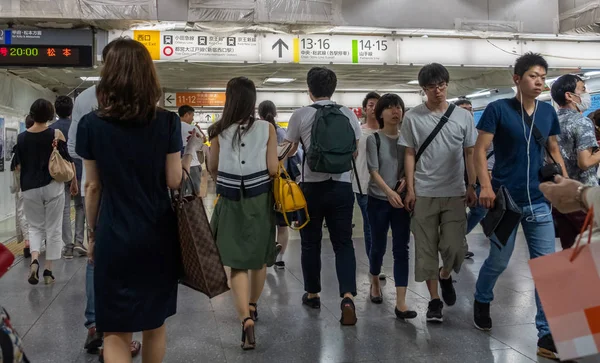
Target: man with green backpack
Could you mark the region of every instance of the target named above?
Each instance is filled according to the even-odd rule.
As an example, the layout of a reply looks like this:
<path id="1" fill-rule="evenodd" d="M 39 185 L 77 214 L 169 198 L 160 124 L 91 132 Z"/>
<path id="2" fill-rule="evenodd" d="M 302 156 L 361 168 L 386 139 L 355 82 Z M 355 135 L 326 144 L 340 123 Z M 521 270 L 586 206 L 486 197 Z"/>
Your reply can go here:
<path id="1" fill-rule="evenodd" d="M 356 263 L 352 235 L 352 225 L 354 198 L 350 172 L 354 167 L 354 159 L 356 155 L 358 142 L 362 134 L 359 121 L 354 113 L 345 106 L 338 105 L 330 100 L 337 85 L 337 77 L 333 71 L 320 67 L 314 67 L 308 72 L 307 81 L 310 97 L 314 104 L 296 110 L 291 117 L 287 129 L 286 140 L 295 145 L 289 153 L 293 154 L 300 142 L 305 152 L 302 164 L 301 186 L 307 201 L 310 222 L 301 231 L 302 254 L 301 259 L 304 281 L 305 293 L 302 299 L 303 304 L 316 309 L 320 308 L 321 278 L 321 248 L 323 219 L 326 223 L 335 254 L 335 262 L 339 285 L 339 293 L 343 300 L 341 304 L 342 315 L 340 322 L 344 325 L 354 325 L 357 321 L 353 299 L 356 294 Z"/>

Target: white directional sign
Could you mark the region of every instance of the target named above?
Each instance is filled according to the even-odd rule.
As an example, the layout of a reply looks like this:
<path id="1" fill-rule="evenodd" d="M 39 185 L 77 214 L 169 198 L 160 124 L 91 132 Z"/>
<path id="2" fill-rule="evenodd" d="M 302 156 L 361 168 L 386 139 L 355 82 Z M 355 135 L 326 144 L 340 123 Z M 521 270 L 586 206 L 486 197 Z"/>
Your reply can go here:
<path id="1" fill-rule="evenodd" d="M 176 107 L 176 94 L 174 93 L 165 93 L 164 96 L 164 103 L 165 107 Z"/>
<path id="2" fill-rule="evenodd" d="M 259 62 L 259 49 L 256 34 L 245 34 L 241 33 L 228 36 L 217 36 L 206 33 L 198 32 L 171 32 L 166 31 L 161 32 L 160 47 L 160 60 L 173 61 L 212 62 Z"/>
<path id="3" fill-rule="evenodd" d="M 337 63 L 372 64 L 394 64 L 397 60 L 397 47 L 395 42 L 392 38 L 380 37 L 339 36 L 315 35 L 301 36 L 298 43 L 299 59 L 299 63 Z"/>
<path id="4" fill-rule="evenodd" d="M 289 35 L 281 34 L 271 34 L 260 37 L 261 43 L 261 61 L 264 63 L 277 62 L 286 63 L 290 63 L 294 62 L 294 42 L 298 43 L 298 38 Z"/>

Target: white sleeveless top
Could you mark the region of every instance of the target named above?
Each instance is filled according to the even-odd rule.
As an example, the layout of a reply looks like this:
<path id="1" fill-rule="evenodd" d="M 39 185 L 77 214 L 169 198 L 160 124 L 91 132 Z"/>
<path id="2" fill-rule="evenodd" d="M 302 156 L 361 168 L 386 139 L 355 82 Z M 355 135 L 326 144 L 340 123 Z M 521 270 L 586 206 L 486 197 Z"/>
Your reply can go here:
<path id="1" fill-rule="evenodd" d="M 242 194 L 246 197 L 252 197 L 271 191 L 271 180 L 268 170 L 266 158 L 269 135 L 269 122 L 261 120 L 256 120 L 250 129 L 246 131 L 247 125 L 234 124 L 219 135 L 219 143 L 220 147 L 218 173 L 216 185 L 218 194 L 229 199 L 239 200 Z M 241 136 L 240 141 L 235 135 L 238 128 Z"/>

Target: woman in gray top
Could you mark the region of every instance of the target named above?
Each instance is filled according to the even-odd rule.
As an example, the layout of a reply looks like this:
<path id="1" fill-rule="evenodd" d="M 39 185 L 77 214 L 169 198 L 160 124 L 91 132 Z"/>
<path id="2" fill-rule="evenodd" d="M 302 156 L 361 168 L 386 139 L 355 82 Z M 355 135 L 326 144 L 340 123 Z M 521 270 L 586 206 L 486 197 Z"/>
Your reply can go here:
<path id="1" fill-rule="evenodd" d="M 367 138 L 367 165 L 371 176 L 368 188 L 368 213 L 371 230 L 372 244 L 369 257 L 370 263 L 370 275 L 371 281 L 370 298 L 373 303 L 382 304 L 383 296 L 378 278 L 386 249 L 388 231 L 391 225 L 394 263 L 393 271 L 396 289 L 396 303 L 395 314 L 400 319 L 414 319 L 418 313 L 409 309 L 406 303 L 406 294 L 408 281 L 409 265 L 410 216 L 403 203 L 401 195 L 405 187 L 404 176 L 404 147 L 398 143 L 399 135 L 398 129 L 404 114 L 405 107 L 401 98 L 394 94 L 386 94 L 380 98 L 376 106 L 375 113 L 381 129 Z"/>

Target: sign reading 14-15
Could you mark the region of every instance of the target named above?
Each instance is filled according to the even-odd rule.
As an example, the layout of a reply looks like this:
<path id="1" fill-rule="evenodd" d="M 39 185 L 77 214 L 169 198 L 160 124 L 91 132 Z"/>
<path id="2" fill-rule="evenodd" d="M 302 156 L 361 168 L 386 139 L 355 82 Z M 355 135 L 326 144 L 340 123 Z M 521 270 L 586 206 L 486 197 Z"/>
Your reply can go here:
<path id="1" fill-rule="evenodd" d="M 394 64 L 397 60 L 397 47 L 394 39 L 383 37 L 334 36 L 310 35 L 312 36 L 301 36 L 297 44 L 299 57 L 294 61 L 302 63 L 338 63 L 383 64 Z"/>

